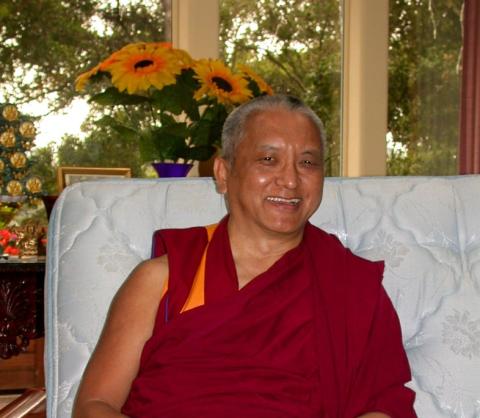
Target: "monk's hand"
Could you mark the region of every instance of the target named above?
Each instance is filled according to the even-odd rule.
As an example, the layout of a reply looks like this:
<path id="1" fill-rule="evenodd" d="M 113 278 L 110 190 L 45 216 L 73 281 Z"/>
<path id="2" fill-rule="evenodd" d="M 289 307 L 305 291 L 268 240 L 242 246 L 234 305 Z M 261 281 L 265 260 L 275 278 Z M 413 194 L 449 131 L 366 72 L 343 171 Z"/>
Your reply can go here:
<path id="1" fill-rule="evenodd" d="M 377 412 L 370 412 L 372 413 L 367 413 L 362 415 L 359 417 L 357 418 L 391 418 L 390 416 L 383 413 Z"/>

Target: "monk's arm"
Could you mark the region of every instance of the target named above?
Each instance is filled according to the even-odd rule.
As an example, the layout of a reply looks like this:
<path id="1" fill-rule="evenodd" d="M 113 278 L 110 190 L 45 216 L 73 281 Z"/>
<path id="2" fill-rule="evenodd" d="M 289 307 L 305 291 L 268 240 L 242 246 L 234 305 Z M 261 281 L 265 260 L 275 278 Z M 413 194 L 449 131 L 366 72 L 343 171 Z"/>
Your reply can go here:
<path id="1" fill-rule="evenodd" d="M 138 371 L 142 349 L 145 343 L 151 336 L 161 295 L 168 273 L 168 263 L 165 256 L 141 263 L 132 273 L 122 286 L 112 302 L 105 326 L 96 348 L 86 369 L 76 397 L 73 413 L 74 418 L 106 418 L 125 417 L 120 412 L 128 396 L 132 382 Z"/>
<path id="2" fill-rule="evenodd" d="M 359 417 L 357 418 L 391 418 L 391 417 L 385 414 L 377 412 L 371 412 L 373 413 L 369 413 L 362 415 Z"/>

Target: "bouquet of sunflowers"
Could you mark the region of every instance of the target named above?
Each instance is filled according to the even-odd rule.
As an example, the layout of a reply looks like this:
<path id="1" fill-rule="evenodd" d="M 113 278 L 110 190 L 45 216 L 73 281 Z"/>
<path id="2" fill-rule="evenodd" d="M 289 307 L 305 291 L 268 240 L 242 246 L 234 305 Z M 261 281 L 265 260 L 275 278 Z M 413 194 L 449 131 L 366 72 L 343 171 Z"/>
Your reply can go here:
<path id="1" fill-rule="evenodd" d="M 117 112 L 110 116 L 104 116 L 99 122 L 111 127 L 122 135 L 137 138 L 143 160 L 147 162 L 160 161 L 186 162 L 209 159 L 220 145 L 221 129 L 228 114 L 233 108 L 254 97 L 266 94 L 272 94 L 272 90 L 262 78 L 246 66 L 239 66 L 238 72 L 233 72 L 219 60 L 203 59 L 193 60 L 186 51 L 174 48 L 169 43 L 136 43 L 127 45 L 88 71 L 80 75 L 76 81 L 76 91 L 83 91 L 88 84 L 99 84 L 103 82 L 103 90 L 93 94 L 90 100 L 100 105 L 113 107 L 121 106 L 125 113 Z"/>

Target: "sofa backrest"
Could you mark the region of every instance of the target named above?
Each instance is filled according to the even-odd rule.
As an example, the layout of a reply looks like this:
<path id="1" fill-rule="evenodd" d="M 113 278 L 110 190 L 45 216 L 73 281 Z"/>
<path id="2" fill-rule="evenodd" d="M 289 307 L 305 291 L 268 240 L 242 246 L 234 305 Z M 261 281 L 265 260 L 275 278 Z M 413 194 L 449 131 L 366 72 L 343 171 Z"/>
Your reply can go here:
<path id="1" fill-rule="evenodd" d="M 400 316 L 404 342 L 413 372 L 412 388 L 417 392 L 415 407 L 420 418 L 451 417 L 474 418 L 480 415 L 480 176 L 461 177 L 396 177 L 386 178 L 326 179 L 323 203 L 310 222 L 334 234 L 356 254 L 372 260 L 385 259 L 384 284 Z M 50 221 L 47 266 L 46 368 L 49 417 L 69 417 L 82 372 L 99 336 L 112 297 L 136 264 L 150 256 L 151 236 L 155 229 L 210 224 L 219 220 L 226 212 L 222 197 L 216 193 L 213 180 L 205 178 L 136 180 L 135 179 L 77 183 L 65 190 L 58 200 Z"/>

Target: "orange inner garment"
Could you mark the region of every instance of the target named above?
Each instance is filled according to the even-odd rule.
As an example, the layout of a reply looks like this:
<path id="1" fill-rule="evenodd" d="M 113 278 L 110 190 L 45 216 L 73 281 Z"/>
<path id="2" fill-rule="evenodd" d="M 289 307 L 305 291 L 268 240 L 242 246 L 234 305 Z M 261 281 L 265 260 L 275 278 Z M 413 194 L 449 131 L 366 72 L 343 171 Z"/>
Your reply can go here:
<path id="1" fill-rule="evenodd" d="M 218 224 L 213 224 L 205 227 L 207 232 L 208 242 L 203 253 L 202 258 L 194 278 L 191 290 L 183 307 L 181 310 L 181 313 L 185 312 L 191 309 L 204 305 L 205 285 L 205 272 L 206 258 L 208 247 L 214 232 Z M 168 280 L 167 278 L 164 289 L 162 293 L 162 298 L 168 290 Z"/>

